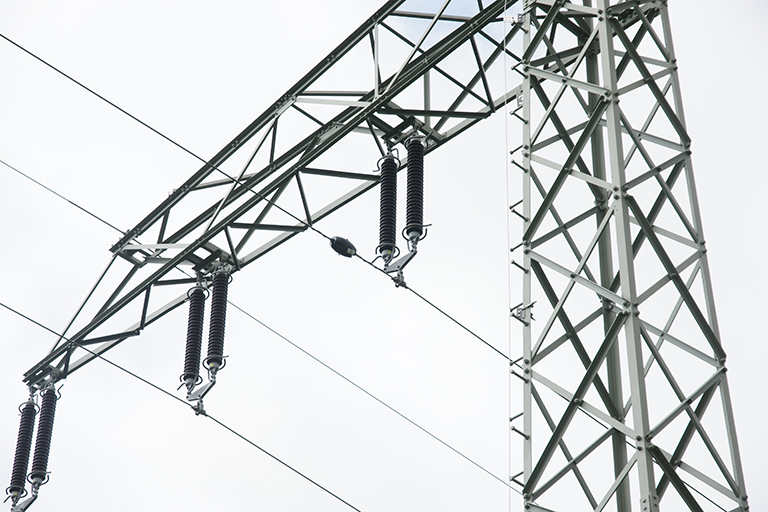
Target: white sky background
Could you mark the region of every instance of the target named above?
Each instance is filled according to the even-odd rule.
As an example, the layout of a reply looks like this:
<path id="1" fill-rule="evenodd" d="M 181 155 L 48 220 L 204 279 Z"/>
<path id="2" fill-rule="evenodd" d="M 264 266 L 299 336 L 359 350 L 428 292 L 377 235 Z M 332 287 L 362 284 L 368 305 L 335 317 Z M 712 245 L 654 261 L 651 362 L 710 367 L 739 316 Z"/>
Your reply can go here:
<path id="1" fill-rule="evenodd" d="M 0 0 L 0 31 L 202 157 L 212 156 L 377 9 L 380 1 L 209 2 L 29 2 Z M 231 300 L 504 479 L 507 475 L 507 363 L 482 344 L 360 262 L 337 257 L 318 234 L 304 233 L 233 277 Z M 747 485 L 753 510 L 768 508 L 761 378 L 768 355 L 763 314 L 764 194 L 768 181 L 761 156 L 766 138 L 765 72 L 758 62 L 768 52 L 768 5 L 757 0 L 740 2 L 738 10 L 712 0 L 673 0 L 670 7 L 699 195 Z M 508 510 L 504 486 L 230 307 L 225 348 L 231 359 L 205 404 L 210 413 L 364 511 L 405 510 Z M 49 466 L 51 477 L 32 511 L 157 510 L 344 510 L 348 508 L 206 419 L 98 360 L 68 378 L 58 406 Z M 0 39 L 0 158 L 122 229 L 130 229 L 200 166 L 196 160 Z M 435 225 L 406 274 L 409 284 L 505 351 L 507 347 L 506 223 L 504 119 L 497 115 L 426 158 L 426 221 Z M 0 165 L 0 228 L 4 277 L 0 300 L 54 329 L 61 331 L 107 262 L 117 233 L 7 168 Z M 0 483 L 9 483 L 18 426 L 17 406 L 27 397 L 21 374 L 47 354 L 54 337 L 1 308 L 3 367 L 0 398 Z M 109 353 L 109 357 L 166 389 L 175 390 L 182 367 L 187 314 L 185 306 Z M 366 257 L 372 257 L 378 231 L 376 190 L 317 225 L 325 233 L 349 237 Z M 517 201 L 518 174 L 512 173 L 511 200 Z M 522 460 L 511 461 L 513 474 L 522 469 Z M 516 324 L 512 331 L 513 346 L 521 334 Z M 372 147 L 370 169 L 378 158 Z"/>

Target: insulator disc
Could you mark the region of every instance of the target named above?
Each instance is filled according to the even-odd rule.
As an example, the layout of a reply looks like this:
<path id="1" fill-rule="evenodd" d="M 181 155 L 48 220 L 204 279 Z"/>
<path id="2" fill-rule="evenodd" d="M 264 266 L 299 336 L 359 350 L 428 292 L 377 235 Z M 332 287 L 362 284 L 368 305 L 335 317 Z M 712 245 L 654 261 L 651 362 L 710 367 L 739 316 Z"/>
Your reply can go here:
<path id="1" fill-rule="evenodd" d="M 424 208 L 423 204 L 424 188 L 424 147 L 419 139 L 414 138 L 409 141 L 408 147 L 407 166 L 407 212 L 405 233 L 408 239 L 418 239 L 423 233 L 423 212 Z"/>
<path id="2" fill-rule="evenodd" d="M 36 415 L 36 411 L 35 404 L 30 400 L 23 405 L 21 412 L 21 418 L 11 478 L 10 486 L 7 490 L 7 493 L 12 496 L 24 494 L 26 476 L 30 455 Z"/>
<path id="3" fill-rule="evenodd" d="M 46 477 L 48 461 L 54 421 L 57 398 L 57 394 L 54 388 L 49 388 L 42 392 L 42 401 L 40 413 L 40 417 L 35 445 L 32 469 L 30 473 L 30 479 L 34 482 L 43 482 Z"/>
<path id="4" fill-rule="evenodd" d="M 388 155 L 382 159 L 380 169 L 381 173 L 380 188 L 380 225 L 379 252 L 390 252 L 394 251 L 396 243 L 396 215 L 397 193 L 397 165 L 396 160 L 393 155 Z"/>
<path id="5" fill-rule="evenodd" d="M 209 333 L 208 352 L 206 361 L 209 367 L 217 369 L 222 366 L 223 351 L 225 328 L 227 301 L 228 281 L 229 277 L 226 272 L 216 272 L 213 279 L 212 292 L 211 313 L 209 329 Z"/>
<path id="6" fill-rule="evenodd" d="M 199 376 L 202 345 L 203 328 L 205 305 L 205 291 L 200 287 L 195 287 L 189 293 L 189 313 L 184 366 L 184 372 L 182 376 L 182 380 L 189 385 L 197 382 Z"/>

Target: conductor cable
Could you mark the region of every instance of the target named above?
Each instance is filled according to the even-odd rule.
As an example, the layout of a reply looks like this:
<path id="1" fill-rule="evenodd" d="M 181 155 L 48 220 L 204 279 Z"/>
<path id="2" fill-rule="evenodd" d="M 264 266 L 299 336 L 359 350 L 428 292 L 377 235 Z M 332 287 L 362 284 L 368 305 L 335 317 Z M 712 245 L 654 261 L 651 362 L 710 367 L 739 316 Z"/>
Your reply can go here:
<path id="1" fill-rule="evenodd" d="M 269 331 L 306 355 L 374 400 L 405 420 L 455 453 L 460 456 L 503 484 L 517 491 L 508 483 L 460 451 L 441 439 L 431 432 L 397 410 L 330 366 L 295 343 L 277 331 L 243 309 L 236 305 L 230 302 L 231 307 L 232 306 Z"/>
<path id="2" fill-rule="evenodd" d="M 326 368 L 419 429 L 463 458 L 488 474 L 511 488 L 508 483 L 463 453 L 435 435 L 345 376 L 278 332 L 239 306 L 227 300 L 229 304 L 265 328 Z M 122 233 L 118 228 L 101 218 L 95 215 L 57 192 L 6 163 L 0 160 L 3 164 L 84 212 L 115 230 Z M 467 327 L 411 288 L 406 288 L 412 293 L 472 335 L 506 358 L 501 352 Z M 147 381 L 84 347 L 80 347 L 85 350 L 124 371 L 184 404 L 189 406 L 187 402 Z M 0 304 L 15 313 L 44 329 L 59 336 L 59 334 L 45 326 L 3 304 Z M 360 259 L 385 275 L 389 276 L 371 262 L 358 254 Z M 176 268 L 189 278 L 190 276 L 182 269 Z M 61 336 L 65 341 L 69 342 L 68 338 Z M 316 229 L 323 236 L 328 237 Z"/>
<path id="3" fill-rule="evenodd" d="M 102 218 L 83 207 L 40 182 L 8 163 L 0 159 L 0 163 L 32 182 L 60 198 L 109 227 L 122 234 L 126 233 Z"/>

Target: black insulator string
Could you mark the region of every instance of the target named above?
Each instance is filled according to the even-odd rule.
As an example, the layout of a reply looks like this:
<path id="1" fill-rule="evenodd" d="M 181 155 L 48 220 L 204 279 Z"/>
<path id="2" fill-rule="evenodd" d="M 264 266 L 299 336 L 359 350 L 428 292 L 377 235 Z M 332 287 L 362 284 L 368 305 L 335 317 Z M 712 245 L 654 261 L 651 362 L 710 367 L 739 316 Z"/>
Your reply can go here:
<path id="1" fill-rule="evenodd" d="M 354 510 L 361 512 L 360 510 L 341 498 L 337 495 L 288 464 L 219 420 L 205 413 L 195 409 L 200 414 L 210 419 L 219 425 L 237 436 L 284 466 Z M 97 353 L 92 351 L 86 347 L 81 345 L 76 345 L 80 348 L 118 369 L 148 385 L 188 407 L 191 407 L 188 403 L 170 392 L 151 382 Z M 49 332 L 64 339 L 69 342 L 70 340 L 41 323 L 0 302 L 1 306 L 29 321 Z M 43 396 L 44 401 L 51 391 L 53 393 L 53 399 L 56 399 L 55 390 L 49 389 Z"/>
<path id="2" fill-rule="evenodd" d="M 423 234 L 424 184 L 424 147 L 420 139 L 413 138 L 408 141 L 407 150 L 407 196 L 405 237 L 414 244 Z"/>
<path id="3" fill-rule="evenodd" d="M 44 483 L 47 477 L 47 467 L 50 450 L 57 398 L 57 392 L 55 388 L 49 387 L 42 392 L 42 403 L 40 409 L 40 416 L 36 440 L 32 467 L 29 477 L 32 482 L 37 485 Z"/>
<path id="4" fill-rule="evenodd" d="M 214 273 L 212 287 L 211 315 L 210 318 L 208 351 L 205 365 L 206 364 L 214 373 L 223 366 L 223 351 L 225 328 L 228 282 L 229 276 L 227 272 L 219 270 Z"/>
<path id="5" fill-rule="evenodd" d="M 202 342 L 205 305 L 205 300 L 206 296 L 205 291 L 202 286 L 196 286 L 188 294 L 189 302 L 188 328 L 187 333 L 185 354 L 184 371 L 181 377 L 182 381 L 190 391 L 198 381 L 199 376 Z"/>
<path id="6" fill-rule="evenodd" d="M 21 417 L 10 485 L 6 492 L 12 497 L 16 496 L 21 498 L 25 493 L 25 487 L 26 477 L 30 456 L 36 416 L 36 407 L 31 398 L 21 407 Z"/>
<path id="7" fill-rule="evenodd" d="M 377 249 L 385 259 L 386 263 L 393 257 L 396 245 L 396 217 L 397 195 L 397 177 L 398 167 L 396 158 L 393 155 L 389 154 L 380 161 L 380 223 L 379 246 Z"/>

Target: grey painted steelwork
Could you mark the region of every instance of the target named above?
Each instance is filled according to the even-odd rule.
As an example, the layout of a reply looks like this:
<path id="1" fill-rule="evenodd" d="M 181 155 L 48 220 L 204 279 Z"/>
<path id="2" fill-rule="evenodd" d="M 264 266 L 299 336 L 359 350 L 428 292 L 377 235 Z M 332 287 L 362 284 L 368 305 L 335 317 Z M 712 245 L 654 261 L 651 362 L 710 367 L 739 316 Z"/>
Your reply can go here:
<path id="1" fill-rule="evenodd" d="M 524 479 L 521 485 L 526 503 L 534 510 L 563 510 L 563 496 L 568 496 L 567 510 L 748 510 L 747 501 L 725 372 L 726 355 L 720 342 L 679 84 L 666 2 L 658 0 L 619 2 L 584 0 L 583 6 L 556 0 L 527 3 L 524 55 L 524 143 L 518 155 L 524 175 L 523 238 L 524 304 L 537 301 L 537 322 L 531 321 L 531 308 L 515 313 L 524 325 Z"/>
<path id="2" fill-rule="evenodd" d="M 342 157 L 345 144 L 369 143 L 372 162 L 413 136 L 421 137 L 427 154 L 517 98 L 515 116 L 523 120 L 524 144 L 513 153 L 523 171 L 523 213 L 514 212 L 524 220 L 523 255 L 523 298 L 512 315 L 524 325 L 522 365 L 524 387 L 521 435 L 524 444 L 523 471 L 510 480 L 522 487 L 528 510 L 655 510 L 704 509 L 714 503 L 726 510 L 748 510 L 701 225 L 666 3 L 660 0 L 633 1 L 583 0 L 583 6 L 561 0 L 526 1 L 519 22 L 506 18 L 518 1 L 466 2 L 467 16 L 445 14 L 449 1 L 418 2 L 418 13 L 408 0 L 390 0 L 112 247 L 112 259 L 51 352 L 23 376 L 34 391 L 57 382 L 187 301 L 187 289 L 199 279 L 207 283 L 220 263 L 239 270 L 379 184 L 377 175 Z M 509 90 L 495 78 L 504 61 L 524 77 L 522 85 Z M 472 56 L 459 71 L 443 64 L 459 51 Z M 323 180 L 339 192 L 332 198 L 313 190 L 312 180 Z M 514 38 L 523 38 L 525 53 L 519 57 L 507 48 Z M 404 31 L 400 25 L 420 19 L 422 31 Z M 709 420 L 720 420 L 724 434 L 717 438 Z M 490 35 L 493 27 L 503 27 L 504 41 Z M 332 164 L 321 158 L 334 148 Z"/>

